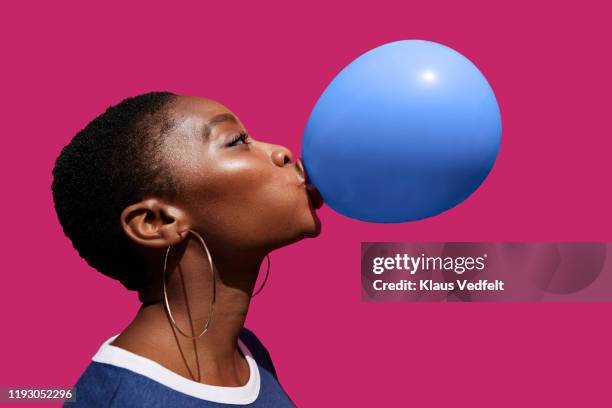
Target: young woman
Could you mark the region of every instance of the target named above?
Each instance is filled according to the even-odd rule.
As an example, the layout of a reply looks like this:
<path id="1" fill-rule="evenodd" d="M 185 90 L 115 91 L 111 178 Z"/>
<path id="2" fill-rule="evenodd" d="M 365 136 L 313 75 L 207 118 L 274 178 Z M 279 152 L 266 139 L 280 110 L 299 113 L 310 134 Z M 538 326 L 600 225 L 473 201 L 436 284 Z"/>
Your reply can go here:
<path id="1" fill-rule="evenodd" d="M 320 223 L 314 211 L 323 204 L 320 195 L 308 181 L 300 160 L 295 161 L 289 149 L 252 139 L 237 116 L 213 100 L 156 92 L 129 98 L 112 107 L 81 130 L 62 151 L 55 164 L 52 188 L 55 208 L 64 231 L 82 257 L 98 271 L 120 281 L 127 289 L 136 290 L 142 303 L 136 318 L 119 334 L 106 340 L 76 384 L 76 400 L 65 406 L 103 407 L 205 407 L 241 405 L 275 407 L 294 405 L 278 382 L 270 356 L 252 332 L 243 327 L 261 263 L 269 267 L 269 251 L 320 233 Z"/>

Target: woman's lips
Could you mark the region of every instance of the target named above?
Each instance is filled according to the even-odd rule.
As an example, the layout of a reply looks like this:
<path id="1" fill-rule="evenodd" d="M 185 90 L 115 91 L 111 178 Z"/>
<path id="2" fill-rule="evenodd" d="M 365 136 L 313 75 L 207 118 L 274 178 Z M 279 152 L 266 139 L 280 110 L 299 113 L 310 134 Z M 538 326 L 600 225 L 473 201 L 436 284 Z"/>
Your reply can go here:
<path id="1" fill-rule="evenodd" d="M 307 194 L 312 203 L 314 208 L 317 209 L 321 208 L 324 202 L 324 201 L 320 193 L 313 184 L 309 183 L 309 178 L 301 159 L 297 159 L 296 165 L 299 174 L 303 180 L 303 182 L 306 187 Z"/>
<path id="2" fill-rule="evenodd" d="M 307 184 L 306 186 L 306 190 L 309 197 L 312 203 L 314 208 L 317 209 L 321 208 L 324 202 L 324 201 L 320 193 L 316 188 L 315 186 L 311 184 Z"/>

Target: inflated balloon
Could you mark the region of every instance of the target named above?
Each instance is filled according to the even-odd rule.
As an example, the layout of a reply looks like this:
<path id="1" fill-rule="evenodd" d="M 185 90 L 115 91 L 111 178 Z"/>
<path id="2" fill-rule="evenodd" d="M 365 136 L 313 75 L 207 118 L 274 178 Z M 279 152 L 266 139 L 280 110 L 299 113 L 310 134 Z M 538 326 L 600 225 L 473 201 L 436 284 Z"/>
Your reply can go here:
<path id="1" fill-rule="evenodd" d="M 468 59 L 452 49 L 437 43 L 419 40 L 406 40 L 385 44 L 362 55 L 341 71 L 324 92 L 313 109 L 305 130 L 302 150 L 303 160 L 311 181 L 318 189 L 329 206 L 341 214 L 365 221 L 388 223 L 418 220 L 441 213 L 462 202 L 475 191 L 488 175 L 497 157 L 501 136 L 501 118 L 495 95 L 484 76 Z"/>

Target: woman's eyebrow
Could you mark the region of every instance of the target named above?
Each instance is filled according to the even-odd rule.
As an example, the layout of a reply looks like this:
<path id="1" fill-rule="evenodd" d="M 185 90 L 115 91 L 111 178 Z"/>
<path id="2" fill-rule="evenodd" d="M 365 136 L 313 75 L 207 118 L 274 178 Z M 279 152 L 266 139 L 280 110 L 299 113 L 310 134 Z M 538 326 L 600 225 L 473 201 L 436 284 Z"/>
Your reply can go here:
<path id="1" fill-rule="evenodd" d="M 216 115 L 212 118 L 204 125 L 203 130 L 203 137 L 208 138 L 211 132 L 213 127 L 223 122 L 231 122 L 237 124 L 238 122 L 235 116 L 229 113 L 224 113 Z"/>

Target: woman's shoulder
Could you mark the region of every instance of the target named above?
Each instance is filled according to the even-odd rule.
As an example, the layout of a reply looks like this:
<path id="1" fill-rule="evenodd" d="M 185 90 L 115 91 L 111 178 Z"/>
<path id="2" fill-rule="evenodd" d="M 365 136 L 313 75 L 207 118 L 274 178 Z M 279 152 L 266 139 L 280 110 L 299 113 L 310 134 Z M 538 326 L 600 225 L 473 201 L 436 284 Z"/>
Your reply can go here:
<path id="1" fill-rule="evenodd" d="M 251 353 L 258 365 L 270 373 L 274 378 L 278 380 L 277 375 L 272 360 L 268 351 L 256 335 L 249 329 L 245 327 L 242 330 L 239 337 L 242 342 Z"/>
<path id="2" fill-rule="evenodd" d="M 64 407 L 94 407 L 103 405 L 103 402 L 111 401 L 119 388 L 121 381 L 122 370 L 114 366 L 91 361 L 79 378 L 74 386 L 76 398 L 74 402 L 65 402 Z"/>

